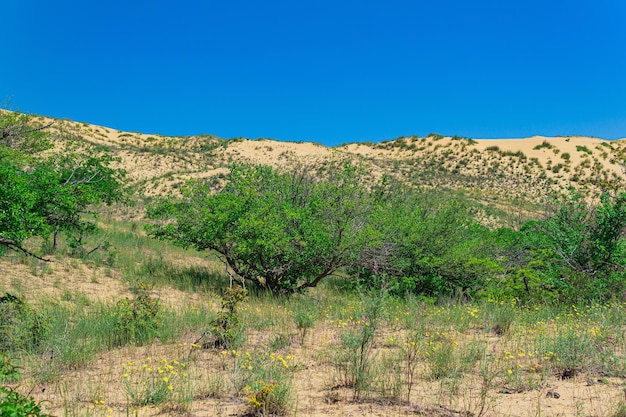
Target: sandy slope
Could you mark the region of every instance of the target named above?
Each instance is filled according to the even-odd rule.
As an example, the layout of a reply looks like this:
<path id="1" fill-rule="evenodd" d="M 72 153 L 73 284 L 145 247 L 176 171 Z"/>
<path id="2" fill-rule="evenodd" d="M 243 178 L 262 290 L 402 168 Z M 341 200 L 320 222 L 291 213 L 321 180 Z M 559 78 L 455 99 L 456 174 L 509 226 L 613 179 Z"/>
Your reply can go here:
<path id="1" fill-rule="evenodd" d="M 217 183 L 232 163 L 266 164 L 286 169 L 297 166 L 319 167 L 327 161 L 345 160 L 358 161 L 374 176 L 387 174 L 418 186 L 438 189 L 461 190 L 476 201 L 506 211 L 519 210 L 520 201 L 530 204 L 542 204 L 551 193 L 564 192 L 571 187 L 585 189 L 594 195 L 605 186 L 624 182 L 623 160 L 626 153 L 626 140 L 612 141 L 580 136 L 548 137 L 537 136 L 517 139 L 472 139 L 434 136 L 400 138 L 380 143 L 355 143 L 332 148 L 314 143 L 296 143 L 259 139 L 255 140 L 241 139 L 226 140 L 209 135 L 182 137 L 168 137 L 156 134 L 125 132 L 106 127 L 64 120 L 55 120 L 52 129 L 60 134 L 56 144 L 58 150 L 67 143 L 67 138 L 78 138 L 84 151 L 88 145 L 102 146 L 109 149 L 119 160 L 118 166 L 126 170 L 129 184 L 135 187 L 137 193 L 149 196 L 177 193 L 181 186 L 190 179 L 202 179 Z M 38 117 L 39 123 L 46 123 L 52 119 Z"/>

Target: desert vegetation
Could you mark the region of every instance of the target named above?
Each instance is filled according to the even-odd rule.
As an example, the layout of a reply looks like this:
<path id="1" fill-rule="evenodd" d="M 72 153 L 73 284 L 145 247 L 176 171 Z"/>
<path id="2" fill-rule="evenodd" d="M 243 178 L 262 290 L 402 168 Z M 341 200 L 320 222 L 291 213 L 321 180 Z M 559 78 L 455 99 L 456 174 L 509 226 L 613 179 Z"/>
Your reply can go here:
<path id="1" fill-rule="evenodd" d="M 481 173 L 463 173 L 481 153 L 472 139 L 434 135 L 423 138 L 412 137 L 375 146 L 375 152 L 416 152 L 421 145 L 439 152 L 418 160 L 420 167 L 429 166 L 432 182 L 419 184 L 414 178 L 427 178 L 409 159 L 384 159 L 384 154 L 354 157 L 341 150 L 323 161 L 290 156 L 283 144 L 256 150 L 281 153 L 283 164 L 261 164 L 241 153 L 234 163 L 219 162 L 215 151 L 242 145 L 208 136 L 186 145 L 158 136 L 89 129 L 100 139 L 82 140 L 78 131 L 59 130 L 16 113 L 0 113 L 0 245 L 2 249 L 0 291 L 0 416 L 227 415 L 438 415 L 445 416 L 550 415 L 619 416 L 624 414 L 626 307 L 626 195 L 619 179 L 593 184 L 595 188 L 553 189 L 544 201 L 512 199 L 500 210 L 501 195 L 488 196 L 481 187 Z M 158 157 L 190 162 L 179 186 L 157 196 L 139 191 L 155 179 L 123 169 L 124 151 L 149 155 L 158 144 Z M 484 147 L 494 175 L 513 166 L 528 167 L 530 177 L 546 172 L 524 153 L 491 145 Z M 467 190 L 434 188 L 439 178 L 464 174 Z M 202 146 L 213 171 L 201 176 L 194 147 Z M 554 144 L 543 141 L 535 151 L 553 153 Z M 116 135 L 116 146 L 102 147 L 105 135 Z M 442 169 L 454 158 L 457 175 Z M 565 168 L 550 164 L 550 176 Z"/>

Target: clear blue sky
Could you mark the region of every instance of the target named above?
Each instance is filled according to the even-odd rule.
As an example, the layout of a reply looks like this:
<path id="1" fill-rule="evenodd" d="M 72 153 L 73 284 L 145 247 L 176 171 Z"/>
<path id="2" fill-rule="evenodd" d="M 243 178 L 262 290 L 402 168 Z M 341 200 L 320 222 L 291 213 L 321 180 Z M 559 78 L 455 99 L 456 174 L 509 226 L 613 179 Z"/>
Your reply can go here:
<path id="1" fill-rule="evenodd" d="M 555 1 L 533 0 L 326 1 L 155 0 L 65 1 L 3 0 L 0 5 L 2 36 L 0 51 L 0 101 L 9 99 L 14 110 L 99 124 L 122 130 L 178 135 L 210 133 L 223 137 L 262 137 L 294 141 L 315 141 L 334 146 L 343 142 L 391 139 L 405 135 L 436 133 L 482 138 L 520 137 L 534 135 L 591 135 L 610 139 L 626 137 L 626 0 Z"/>

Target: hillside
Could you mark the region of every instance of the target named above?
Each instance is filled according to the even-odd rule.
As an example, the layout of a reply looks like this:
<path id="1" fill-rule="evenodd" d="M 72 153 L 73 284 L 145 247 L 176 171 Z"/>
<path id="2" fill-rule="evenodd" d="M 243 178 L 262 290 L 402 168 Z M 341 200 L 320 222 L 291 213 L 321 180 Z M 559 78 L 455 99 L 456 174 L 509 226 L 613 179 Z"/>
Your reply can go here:
<path id="1" fill-rule="evenodd" d="M 224 139 L 209 135 L 183 137 L 122 131 L 86 123 L 37 117 L 40 123 L 54 122 L 51 128 L 58 133 L 58 140 L 77 139 L 80 143 L 104 146 L 120 159 L 119 165 L 126 170 L 130 185 L 135 187 L 138 194 L 147 197 L 175 192 L 186 181 L 193 178 L 219 178 L 233 162 L 263 164 L 288 168 L 298 165 L 319 167 L 326 161 L 339 159 L 359 161 L 367 166 L 372 175 L 391 175 L 420 187 L 432 187 L 443 192 L 460 192 L 484 208 L 488 217 L 533 217 L 544 205 L 548 196 L 574 188 L 595 196 L 605 185 L 621 184 L 624 180 L 623 164 L 626 140 L 608 141 L 596 138 L 576 136 L 546 137 L 537 136 L 523 139 L 473 139 L 432 134 L 426 137 L 403 137 L 380 143 L 354 143 L 330 148 L 316 143 L 297 143 L 263 139 Z"/>
<path id="2" fill-rule="evenodd" d="M 229 270 L 219 252 L 186 248 L 147 235 L 142 209 L 154 196 L 176 194 L 186 179 L 201 178 L 218 185 L 233 162 L 264 163 L 288 169 L 304 165 L 315 170 L 336 159 L 363 163 L 374 178 L 386 174 L 444 194 L 461 194 L 483 212 L 485 223 L 515 226 L 546 211 L 546 197 L 574 186 L 590 197 L 605 185 L 623 184 L 624 142 L 575 137 L 481 140 L 433 135 L 424 138 L 408 137 L 382 143 L 348 144 L 332 148 L 312 143 L 289 143 L 270 140 L 224 139 L 212 136 L 175 137 L 125 132 L 94 125 L 38 117 L 36 122 L 51 126 L 55 151 L 84 151 L 94 146 L 107 148 L 127 172 L 136 205 L 101 207 L 96 229 L 86 236 L 79 251 L 71 236 L 62 233 L 56 249 L 45 236 L 34 234 L 27 246 L 51 261 L 8 250 L 0 259 L 0 405 L 8 393 L 18 393 L 51 415 L 82 416 L 313 416 L 536 416 L 625 416 L 624 388 L 626 381 L 626 312 L 623 237 L 616 238 L 615 265 L 586 274 L 568 265 L 527 231 L 495 230 L 436 213 L 458 213 L 457 205 L 429 213 L 422 225 L 418 216 L 408 218 L 412 248 L 397 263 L 401 279 L 370 286 L 347 268 L 301 293 L 274 296 L 254 286 L 229 289 Z M 453 289 L 439 297 L 423 289 L 434 279 L 447 281 Z M 248 209 L 250 213 L 261 212 L 259 228 L 265 232 L 271 222 L 266 216 L 275 206 L 267 211 Z M 603 254 L 593 246 L 577 245 L 588 253 Z M 303 256 L 306 240 L 299 239 L 297 256 Z M 401 209 L 389 212 L 395 228 Z M 314 254 L 331 252 L 318 246 Z M 329 223 L 325 212 L 319 223 Z"/>

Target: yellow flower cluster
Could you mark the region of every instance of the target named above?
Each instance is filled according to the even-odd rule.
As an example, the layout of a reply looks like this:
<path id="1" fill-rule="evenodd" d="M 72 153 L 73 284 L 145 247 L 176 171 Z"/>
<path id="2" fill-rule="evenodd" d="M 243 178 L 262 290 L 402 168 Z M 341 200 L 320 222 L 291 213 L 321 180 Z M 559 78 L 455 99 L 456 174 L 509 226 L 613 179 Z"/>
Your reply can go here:
<path id="1" fill-rule="evenodd" d="M 243 389 L 248 392 L 248 396 L 247 401 L 254 409 L 259 410 L 265 409 L 272 395 L 275 391 L 278 386 L 277 382 L 271 382 L 257 381 L 257 386 L 260 387 L 256 390 L 249 386 L 247 386 Z"/>
<path id="2" fill-rule="evenodd" d="M 270 357 L 271 360 L 275 362 L 279 362 L 287 369 L 296 367 L 298 365 L 295 361 L 295 356 L 291 355 L 284 356 L 281 354 L 275 355 L 277 354 L 271 353 L 269 357 Z"/>
<path id="3" fill-rule="evenodd" d="M 177 384 L 179 384 L 188 377 L 186 364 L 175 359 L 169 360 L 164 358 L 157 360 L 147 356 L 143 361 L 137 363 L 133 361 L 122 363 L 122 376 L 127 392 L 131 398 L 135 398 L 145 394 L 149 394 L 150 391 L 159 393 L 162 398 L 167 399 L 169 396 L 168 392 L 172 392 Z"/>
<path id="4" fill-rule="evenodd" d="M 93 403 L 96 408 L 94 410 L 95 414 L 99 415 L 101 413 L 107 417 L 110 417 L 114 410 L 110 408 L 105 406 L 104 396 L 101 393 L 94 398 Z"/>
<path id="5" fill-rule="evenodd" d="M 479 309 L 476 307 L 474 307 L 468 306 L 466 309 L 467 314 L 472 318 L 474 318 L 474 319 L 479 317 Z"/>

